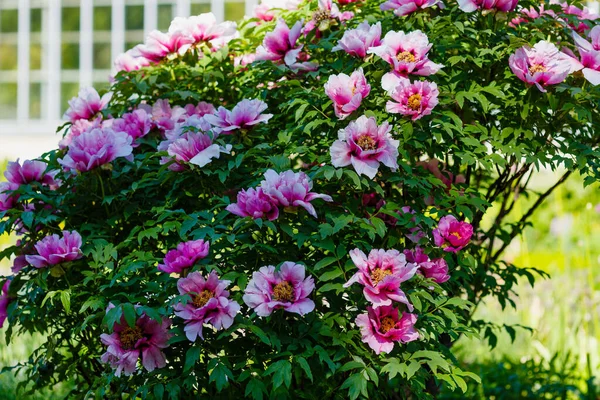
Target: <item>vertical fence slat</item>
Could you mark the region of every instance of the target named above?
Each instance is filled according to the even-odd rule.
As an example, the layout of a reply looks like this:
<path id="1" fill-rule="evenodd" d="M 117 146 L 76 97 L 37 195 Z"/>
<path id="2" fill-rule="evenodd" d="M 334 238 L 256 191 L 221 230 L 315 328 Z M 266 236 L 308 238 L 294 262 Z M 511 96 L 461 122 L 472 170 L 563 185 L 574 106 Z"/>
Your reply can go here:
<path id="1" fill-rule="evenodd" d="M 17 116 L 18 120 L 27 120 L 29 117 L 30 98 L 29 100 L 30 86 L 30 0 L 20 0 L 18 6 L 18 48 L 17 53 L 18 69 Z"/>
<path id="2" fill-rule="evenodd" d="M 112 63 L 125 49 L 125 4 L 124 0 L 112 0 L 111 15 L 111 57 Z M 112 68 L 114 72 L 114 64 Z"/>
<path id="3" fill-rule="evenodd" d="M 191 0 L 177 0 L 176 5 L 175 12 L 175 16 L 182 17 L 189 17 L 190 15 L 190 6 Z"/>
<path id="4" fill-rule="evenodd" d="M 46 118 L 51 121 L 59 120 L 61 116 L 61 27 L 62 21 L 61 4 L 61 0 L 48 0 L 48 10 L 46 23 L 47 25 L 47 34 L 44 43 L 47 48 L 46 57 L 47 57 L 46 70 L 47 74 L 45 78 L 46 82 L 46 98 L 43 99 L 46 109 Z"/>
<path id="5" fill-rule="evenodd" d="M 92 86 L 93 82 L 92 78 L 93 74 L 93 0 L 81 0 L 80 5 L 80 31 L 79 54 L 79 79 L 80 87 L 85 87 Z"/>
<path id="6" fill-rule="evenodd" d="M 215 15 L 217 22 L 221 22 L 224 21 L 225 15 L 225 1 L 223 0 L 211 0 L 211 12 Z"/>
<path id="7" fill-rule="evenodd" d="M 144 3 L 144 31 L 145 37 L 153 30 L 157 29 L 157 13 L 158 11 L 157 0 L 146 0 Z"/>
<path id="8" fill-rule="evenodd" d="M 245 16 L 251 16 L 253 15 L 254 7 L 260 2 L 257 0 L 245 0 Z"/>

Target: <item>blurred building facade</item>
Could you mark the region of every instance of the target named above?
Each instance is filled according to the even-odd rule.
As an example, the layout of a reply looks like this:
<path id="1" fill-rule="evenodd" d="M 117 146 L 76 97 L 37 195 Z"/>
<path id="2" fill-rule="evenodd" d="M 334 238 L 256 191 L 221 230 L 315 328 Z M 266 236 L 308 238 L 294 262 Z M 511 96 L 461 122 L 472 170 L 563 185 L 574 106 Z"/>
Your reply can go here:
<path id="1" fill-rule="evenodd" d="M 166 30 L 174 17 L 194 15 L 212 11 L 218 20 L 237 20 L 250 13 L 259 0 L 0 0 L 0 159 L 18 157 L 35 157 L 43 152 L 54 148 L 59 138 L 54 132 L 60 123 L 69 99 L 76 95 L 80 87 L 93 86 L 99 89 L 107 87 L 113 61 L 117 55 L 143 41 L 146 34 L 154 29 Z"/>

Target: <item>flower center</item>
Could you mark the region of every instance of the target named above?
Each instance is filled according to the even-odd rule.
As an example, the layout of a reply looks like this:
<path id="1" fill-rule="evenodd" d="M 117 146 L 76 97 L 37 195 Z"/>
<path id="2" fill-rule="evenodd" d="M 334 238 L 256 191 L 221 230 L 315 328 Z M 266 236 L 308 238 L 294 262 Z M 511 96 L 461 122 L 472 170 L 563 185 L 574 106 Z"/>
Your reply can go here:
<path id="1" fill-rule="evenodd" d="M 293 300 L 294 291 L 292 287 L 288 281 L 284 281 L 274 286 L 273 291 L 273 298 L 277 301 L 285 302 L 289 302 Z"/>
<path id="2" fill-rule="evenodd" d="M 381 319 L 380 324 L 380 332 L 385 334 L 393 328 L 395 327 L 396 323 L 392 317 L 386 316 Z"/>
<path id="3" fill-rule="evenodd" d="M 330 19 L 330 11 L 328 10 L 323 10 L 321 9 L 314 12 L 313 17 L 314 21 L 318 24 L 323 21 Z"/>
<path id="4" fill-rule="evenodd" d="M 397 54 L 396 59 L 401 62 L 415 62 L 416 60 L 416 58 L 412 53 L 407 51 L 403 51 L 403 52 Z"/>
<path id="5" fill-rule="evenodd" d="M 376 286 L 387 276 L 392 274 L 392 272 L 391 271 L 386 269 L 386 270 L 380 268 L 376 268 L 378 269 L 373 270 L 370 275 L 372 283 Z"/>
<path id="6" fill-rule="evenodd" d="M 203 290 L 200 294 L 194 296 L 193 299 L 193 303 L 195 307 L 200 308 L 206 305 L 209 300 L 214 297 L 214 293 L 211 291 L 207 290 Z"/>
<path id="7" fill-rule="evenodd" d="M 455 237 L 460 239 L 461 237 L 460 233 L 456 232 L 452 232 L 451 235 L 455 236 Z"/>
<path id="8" fill-rule="evenodd" d="M 375 150 L 377 146 L 376 147 L 376 142 L 371 136 L 367 135 L 361 135 L 357 141 L 357 145 L 362 149 L 366 151 L 373 150 Z"/>
<path id="9" fill-rule="evenodd" d="M 533 74 L 540 72 L 547 72 L 547 68 L 544 66 L 540 64 L 536 64 L 529 67 L 529 71 L 532 75 Z"/>
<path id="10" fill-rule="evenodd" d="M 142 338 L 142 334 L 141 329 L 137 326 L 130 328 L 132 327 L 127 327 L 119 333 L 119 338 L 123 349 L 128 350 L 133 349 L 138 340 Z"/>
<path id="11" fill-rule="evenodd" d="M 407 104 L 409 108 L 413 110 L 417 110 L 420 108 L 421 104 L 422 97 L 419 93 L 411 95 L 408 99 Z"/>

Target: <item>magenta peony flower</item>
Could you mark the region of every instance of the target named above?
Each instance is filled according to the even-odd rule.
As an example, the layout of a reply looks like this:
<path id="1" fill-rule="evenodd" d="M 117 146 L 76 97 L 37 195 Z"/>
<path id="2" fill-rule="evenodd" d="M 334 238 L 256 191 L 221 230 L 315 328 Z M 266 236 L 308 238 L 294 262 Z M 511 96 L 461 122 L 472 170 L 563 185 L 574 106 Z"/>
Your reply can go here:
<path id="1" fill-rule="evenodd" d="M 267 104 L 261 100 L 255 99 L 251 100 L 243 99 L 230 111 L 221 106 L 214 114 L 205 115 L 205 120 L 215 127 L 217 132 L 224 134 L 228 134 L 232 131 L 238 129 L 250 129 L 255 125 L 262 123 L 267 123 L 269 119 L 274 115 L 261 113 L 267 109 Z"/>
<path id="2" fill-rule="evenodd" d="M 4 281 L 0 294 L 0 328 L 2 328 L 7 317 L 7 310 L 8 306 L 12 300 L 8 293 L 11 281 L 10 277 Z"/>
<path id="3" fill-rule="evenodd" d="M 371 26 L 366 20 L 356 27 L 358 28 L 346 30 L 342 38 L 338 42 L 337 46 L 335 46 L 331 51 L 336 51 L 343 50 L 347 53 L 353 56 L 363 58 L 367 57 L 367 50 L 372 47 L 379 46 L 381 43 L 381 23 L 379 22 Z"/>
<path id="4" fill-rule="evenodd" d="M 403 313 L 400 319 L 398 309 L 391 306 L 385 306 L 377 308 L 367 307 L 367 313 L 358 315 L 355 322 L 360 329 L 362 336 L 362 341 L 367 344 L 378 354 L 382 352 L 386 353 L 390 353 L 393 349 L 395 342 L 406 343 L 419 339 L 419 335 L 414 326 L 417 320 L 417 316 L 413 314 Z"/>
<path id="5" fill-rule="evenodd" d="M 458 221 L 453 215 L 448 215 L 441 218 L 436 229 L 433 230 L 434 241 L 435 245 L 440 247 L 445 251 L 455 253 L 461 250 L 469 243 L 473 233 L 473 228 L 470 223 Z"/>
<path id="6" fill-rule="evenodd" d="M 344 12 L 340 12 L 337 4 L 333 3 L 333 0 L 318 0 L 319 7 L 313 14 L 312 19 L 308 22 L 304 28 L 304 33 L 305 35 L 316 28 L 318 30 L 317 35 L 319 36 L 320 32 L 328 30 L 330 25 L 336 23 L 337 21 L 342 22 L 349 20 L 354 16 L 354 13 L 348 11 Z"/>
<path id="7" fill-rule="evenodd" d="M 211 12 L 195 16 L 191 16 L 187 18 L 177 17 L 173 20 L 169 28 L 169 32 L 181 32 L 192 40 L 193 43 L 206 42 L 212 43 L 221 38 L 233 38 L 236 33 L 236 23 L 229 21 L 218 23 L 214 14 Z"/>
<path id="8" fill-rule="evenodd" d="M 147 59 L 140 55 L 138 51 L 134 49 L 131 49 L 121 54 L 115 59 L 114 64 L 115 69 L 117 72 L 124 71 L 129 72 L 141 69 L 141 68 L 149 65 L 152 63 Z"/>
<path id="9" fill-rule="evenodd" d="M 135 52 L 145 59 L 151 62 L 156 63 L 160 62 L 163 58 L 170 54 L 182 54 L 186 52 L 194 41 L 191 37 L 179 30 L 164 33 L 157 30 L 154 30 L 148 34 L 144 44 L 139 44 L 134 49 Z"/>
<path id="10" fill-rule="evenodd" d="M 230 283 L 228 280 L 219 280 L 217 273 L 213 269 L 206 280 L 200 272 L 193 272 L 186 277 L 178 280 L 177 285 L 180 295 L 188 295 L 190 300 L 185 304 L 179 303 L 174 306 L 175 315 L 185 320 L 185 326 L 184 330 L 188 339 L 194 343 L 198 337 L 204 339 L 202 333 L 203 324 L 212 324 L 216 330 L 224 329 L 228 329 L 233 323 L 235 316 L 240 309 L 240 305 L 235 301 L 229 299 L 229 292 L 225 290 Z"/>
<path id="11" fill-rule="evenodd" d="M 64 117 L 68 119 L 73 123 L 80 119 L 89 119 L 105 109 L 113 95 L 110 91 L 101 97 L 95 89 L 91 87 L 81 88 L 77 96 L 68 101 L 69 109 L 65 112 Z"/>
<path id="12" fill-rule="evenodd" d="M 433 279 L 436 283 L 440 284 L 445 282 L 449 280 L 450 276 L 448 273 L 448 265 L 444 258 L 439 258 L 421 264 L 419 271 L 427 278 Z"/>
<path id="13" fill-rule="evenodd" d="M 303 172 L 294 173 L 292 169 L 278 174 L 273 170 L 269 169 L 264 175 L 265 179 L 261 182 L 261 186 L 264 193 L 271 198 L 274 204 L 284 207 L 302 207 L 307 210 L 309 214 L 316 218 L 317 216 L 316 211 L 310 202 L 316 199 L 321 199 L 330 202 L 334 200 L 328 195 L 311 192 L 312 186 L 312 182 L 308 176 Z"/>
<path id="14" fill-rule="evenodd" d="M 378 171 L 379 164 L 382 163 L 394 171 L 398 168 L 397 162 L 399 141 L 393 139 L 390 133 L 391 128 L 386 121 L 380 126 L 378 126 L 374 117 L 367 117 L 363 115 L 356 120 L 351 122 L 346 128 L 338 131 L 338 140 L 333 143 L 330 149 L 331 158 L 333 166 L 338 167 L 342 167 L 352 165 L 358 174 L 364 174 L 373 180 Z"/>
<path id="15" fill-rule="evenodd" d="M 310 276 L 305 278 L 305 266 L 288 261 L 283 263 L 279 271 L 276 271 L 274 266 L 264 266 L 258 271 L 253 273 L 253 276 L 248 285 L 243 296 L 243 300 L 249 307 L 253 308 L 258 316 L 265 317 L 270 315 L 275 309 L 282 308 L 286 311 L 304 315 L 313 311 L 315 307 L 315 303 L 308 297 L 315 287 L 313 278 Z"/>
<path id="16" fill-rule="evenodd" d="M 429 255 L 425 254 L 422 248 L 417 246 L 414 250 L 405 249 L 403 252 L 406 258 L 407 262 L 416 264 L 420 268 L 422 264 L 430 261 Z M 419 270 L 416 271 L 419 272 Z"/>
<path id="17" fill-rule="evenodd" d="M 432 110 L 438 103 L 438 98 L 439 92 L 436 83 L 425 81 L 416 81 L 412 83 L 407 78 L 399 77 L 391 73 L 386 73 L 382 79 L 382 86 L 390 95 L 394 101 L 388 101 L 386 104 L 386 110 L 390 113 L 398 113 L 406 116 L 410 116 L 413 121 L 422 118 L 423 116 L 430 115 Z"/>
<path id="18" fill-rule="evenodd" d="M 213 158 L 220 158 L 220 153 L 229 153 L 231 145 L 225 148 L 213 143 L 213 139 L 211 135 L 198 132 L 187 132 L 179 138 L 172 141 L 168 141 L 162 142 L 158 149 L 167 151 L 170 157 L 163 157 L 159 163 L 165 164 L 173 160 L 177 161 L 169 166 L 169 169 L 175 171 L 181 171 L 185 169 L 186 163 L 192 164 L 203 167 L 212 161 Z"/>
<path id="19" fill-rule="evenodd" d="M 458 0 L 458 4 L 460 9 L 465 12 L 471 12 L 475 11 L 479 9 L 486 10 L 494 10 L 498 11 L 505 12 L 513 11 L 517 6 L 518 0 Z"/>
<path id="20" fill-rule="evenodd" d="M 226 210 L 236 215 L 243 217 L 251 216 L 253 219 L 264 218 L 272 221 L 278 218 L 279 214 L 279 210 L 270 197 L 266 195 L 261 187 L 255 188 L 257 189 L 251 188 L 238 192 L 237 197 L 237 203 L 233 203 L 227 206 Z"/>
<path id="21" fill-rule="evenodd" d="M 383 40 L 381 45 L 369 49 L 368 53 L 376 54 L 387 62 L 392 66 L 395 73 L 401 76 L 406 76 L 410 74 L 428 76 L 436 73 L 444 66 L 434 63 L 427 58 L 427 53 L 432 46 L 429 42 L 427 36 L 419 30 L 408 33 L 391 31 L 387 33 Z"/>
<path id="22" fill-rule="evenodd" d="M 596 26 L 590 31 L 589 35 L 591 43 L 574 32 L 573 33 L 573 37 L 579 53 L 582 67 L 583 67 L 582 72 L 584 76 L 591 84 L 596 85 L 600 84 L 600 26 Z"/>
<path id="23" fill-rule="evenodd" d="M 405 16 L 410 14 L 420 9 L 431 7 L 441 2 L 440 0 L 388 0 L 382 3 L 380 7 L 382 11 L 392 10 L 396 16 Z"/>
<path id="24" fill-rule="evenodd" d="M 594 21 L 600 18 L 600 15 L 591 10 L 587 7 L 580 8 L 574 5 L 572 5 L 566 2 L 561 2 L 558 0 L 550 0 L 550 5 L 556 4 L 560 5 L 564 14 L 576 16 L 579 24 L 575 24 L 567 21 L 569 26 L 577 32 L 582 34 L 589 29 L 589 25 L 582 21 L 586 20 L 589 21 Z"/>
<path id="25" fill-rule="evenodd" d="M 256 53 L 256 61 L 267 60 L 279 63 L 283 63 L 291 69 L 295 71 L 300 70 L 312 70 L 317 69 L 315 65 L 307 62 L 303 63 L 298 61 L 303 45 L 296 43 L 302 31 L 303 20 L 299 21 L 290 29 L 284 19 L 279 19 L 275 28 L 272 32 L 266 34 L 264 39 L 262 45 L 257 48 Z"/>
<path id="26" fill-rule="evenodd" d="M 548 85 L 554 85 L 563 82 L 569 74 L 581 69 L 581 65 L 571 57 L 564 53 L 559 51 L 554 44 L 546 41 L 539 41 L 533 48 L 526 46 L 517 49 L 515 53 L 510 56 L 509 61 L 509 65 L 514 74 L 521 80 L 531 85 L 535 84 L 538 89 L 542 92 L 546 92 L 544 87 Z"/>
<path id="27" fill-rule="evenodd" d="M 50 187 L 52 189 L 56 189 L 59 185 L 57 181 L 54 178 L 58 172 L 57 170 L 46 172 L 48 166 L 44 161 L 30 160 L 25 160 L 21 166 L 18 159 L 14 162 L 9 162 L 5 171 L 4 175 L 8 181 L 19 185 L 22 184 L 27 184 L 33 182 L 39 182 Z"/>
<path id="28" fill-rule="evenodd" d="M 83 256 L 81 251 L 82 241 L 81 235 L 75 231 L 62 231 L 62 238 L 57 234 L 48 236 L 37 242 L 34 246 L 37 254 L 33 255 L 26 255 L 26 261 L 36 268 L 42 268 L 80 259 Z"/>
<path id="29" fill-rule="evenodd" d="M 131 136 L 133 142 L 132 146 L 136 147 L 140 145 L 134 142 L 137 139 L 146 136 L 150 131 L 152 127 L 152 120 L 150 115 L 143 109 L 136 109 L 129 113 L 125 113 L 120 118 L 113 121 L 111 128 L 116 132 L 124 132 Z"/>
<path id="30" fill-rule="evenodd" d="M 116 369 L 115 376 L 120 377 L 122 372 L 127 376 L 135 372 L 137 368 L 137 361 L 141 356 L 143 367 L 150 372 L 158 368 L 166 367 L 166 360 L 162 349 L 167 348 L 170 335 L 168 332 L 171 322 L 168 318 L 163 318 L 161 322 L 155 321 L 143 313 L 136 321 L 134 326 L 130 327 L 122 316 L 120 322 L 114 324 L 112 334 L 102 334 L 100 338 L 102 343 L 108 347 L 106 352 L 101 357 L 102 362 L 109 363 L 112 368 Z M 107 311 L 114 307 L 111 303 Z"/>
<path id="31" fill-rule="evenodd" d="M 363 293 L 366 299 L 373 304 L 374 307 L 389 306 L 394 301 L 405 304 L 411 312 L 413 307 L 405 294 L 400 288 L 401 283 L 406 281 L 413 277 L 419 267 L 415 264 L 411 263 L 407 263 L 405 255 L 395 250 L 374 249 L 370 251 L 368 258 L 359 248 L 349 251 L 352 260 L 358 270 L 343 287 L 348 287 L 356 282 L 364 286 Z"/>
<path id="32" fill-rule="evenodd" d="M 360 107 L 362 101 L 369 93 L 371 88 L 367 81 L 361 67 L 349 76 L 343 73 L 336 75 L 330 75 L 328 81 L 324 86 L 326 95 L 333 101 L 335 114 L 340 119 L 344 119 L 354 111 Z"/>
<path id="33" fill-rule="evenodd" d="M 547 15 L 553 18 L 557 18 L 556 13 L 552 10 L 545 10 L 545 4 L 541 3 L 537 9 L 535 7 L 525 8 L 519 10 L 520 16 L 513 18 L 509 24 L 513 28 L 522 23 L 527 23 L 539 18 L 545 15 Z"/>
<path id="34" fill-rule="evenodd" d="M 111 162 L 117 158 L 131 156 L 133 149 L 131 145 L 133 138 L 124 132 L 116 132 L 110 128 L 94 128 L 73 139 L 66 154 L 63 159 L 57 160 L 65 169 L 73 171 L 85 172 L 100 166 Z"/>
<path id="35" fill-rule="evenodd" d="M 19 198 L 18 194 L 12 192 L 19 189 L 19 185 L 15 183 L 9 182 L 0 182 L 0 212 L 9 210 L 15 208 L 17 204 Z"/>
<path id="36" fill-rule="evenodd" d="M 157 265 L 159 270 L 165 272 L 182 274 L 187 269 L 193 266 L 198 261 L 206 257 L 209 253 L 210 243 L 201 239 L 199 240 L 184 242 L 178 244 L 176 249 L 169 250 L 166 255 L 162 264 Z"/>

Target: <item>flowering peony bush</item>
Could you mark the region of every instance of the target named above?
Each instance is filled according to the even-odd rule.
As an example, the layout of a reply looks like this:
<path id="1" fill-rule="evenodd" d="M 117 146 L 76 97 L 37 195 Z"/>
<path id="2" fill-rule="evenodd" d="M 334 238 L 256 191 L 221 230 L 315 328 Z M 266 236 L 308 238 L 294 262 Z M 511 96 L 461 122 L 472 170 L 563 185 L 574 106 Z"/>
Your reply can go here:
<path id="1" fill-rule="evenodd" d="M 535 280 L 533 266 L 518 267 L 501 257 L 506 247 L 523 231 L 539 204 L 574 172 L 582 173 L 587 185 L 599 180 L 598 45 L 597 16 L 575 4 L 504 1 L 270 1 L 259 5 L 255 17 L 237 23 L 218 23 L 211 14 L 175 19 L 167 32 L 151 32 L 146 41 L 114 60 L 117 71 L 107 94 L 86 87 L 69 104 L 58 149 L 33 160 L 10 163 L 0 186 L 0 231 L 18 235 L 17 244 L 0 252 L 0 257 L 13 260 L 13 275 L 0 279 L 0 321 L 8 337 L 29 332 L 42 332 L 48 339 L 23 365 L 15 366 L 27 375 L 26 391 L 68 380 L 73 382 L 72 398 L 382 398 L 432 398 L 442 384 L 459 391 L 478 376 L 461 368 L 452 354 L 452 344 L 463 335 L 478 336 L 494 347 L 499 329 L 514 336 L 516 328 L 473 319 L 473 311 L 486 296 L 495 296 L 503 305 L 514 304 L 510 294 L 519 277 Z M 563 176 L 545 192 L 534 192 L 530 186 L 535 169 L 559 170 Z"/>

